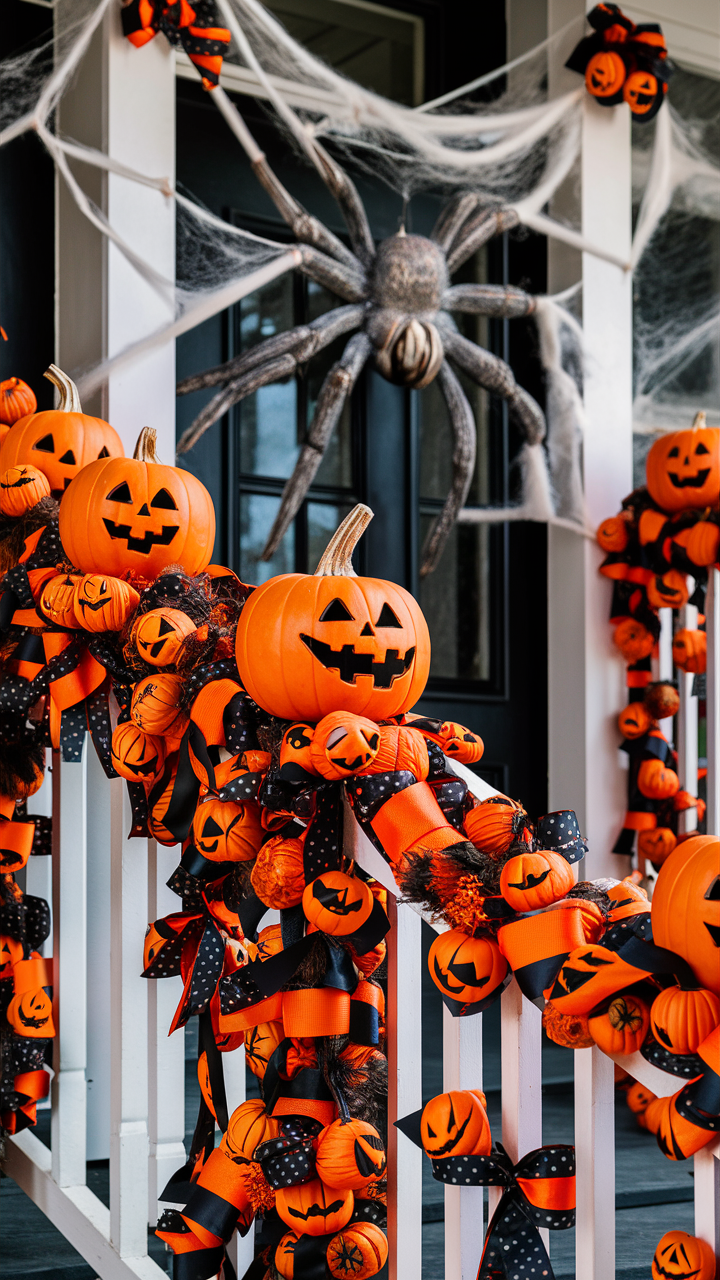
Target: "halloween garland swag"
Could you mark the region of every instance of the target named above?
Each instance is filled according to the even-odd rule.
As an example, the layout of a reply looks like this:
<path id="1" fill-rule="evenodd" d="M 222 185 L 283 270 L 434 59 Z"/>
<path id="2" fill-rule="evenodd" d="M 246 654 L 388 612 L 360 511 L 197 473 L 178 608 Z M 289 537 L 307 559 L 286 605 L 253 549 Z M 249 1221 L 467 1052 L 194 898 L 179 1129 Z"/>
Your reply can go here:
<path id="1" fill-rule="evenodd" d="M 252 1277 L 372 1277 L 386 1263 L 386 1085 L 383 967 L 386 953 L 386 891 L 343 853 L 345 803 L 391 868 L 405 898 L 448 924 L 429 952 L 431 978 L 453 1016 L 473 1016 L 498 998 L 514 973 L 525 996 L 545 1006 L 546 1029 L 561 1043 L 597 1043 L 610 1054 L 636 1048 L 683 1078 L 677 1096 L 638 1107 L 674 1159 L 709 1141 L 719 1122 L 718 987 L 712 976 L 720 925 L 710 917 L 718 898 L 706 841 L 686 841 L 668 858 L 657 886 L 653 943 L 647 897 L 631 881 L 575 882 L 572 866 L 587 850 L 572 811 L 532 820 L 519 803 L 499 794 L 479 803 L 451 763 L 477 764 L 483 742 L 462 726 L 413 714 L 429 671 L 429 634 L 416 600 L 395 584 L 354 574 L 351 553 L 373 513 L 356 506 L 334 535 L 314 575 L 288 574 L 253 589 L 209 561 L 214 539 L 213 503 L 195 477 L 156 461 L 153 432 L 143 431 L 134 459 L 125 459 L 109 425 L 85 417 L 70 380 L 53 370 L 66 398 L 51 415 L 29 412 L 11 425 L 0 450 L 0 644 L 0 808 L 3 826 L 3 1045 L 3 1122 L 11 1131 L 32 1122 L 45 1044 L 52 1033 L 47 965 L 36 953 L 47 931 L 47 905 L 21 895 L 10 874 L 46 841 L 45 825 L 25 821 L 24 799 L 41 784 L 46 744 L 75 759 L 87 727 L 108 775 L 126 778 L 133 809 L 133 832 L 183 849 L 171 881 L 179 910 L 149 925 L 145 941 L 144 976 L 182 976 L 183 991 L 170 1031 L 198 1016 L 201 1107 L 187 1163 L 165 1189 L 158 1233 L 172 1249 L 177 1280 L 230 1273 L 224 1245 L 258 1219 Z M 574 1211 L 572 1148 L 545 1147 L 513 1165 L 491 1136 L 482 1094 L 463 1091 L 433 1099 L 422 1114 L 399 1122 L 428 1151 L 436 1178 L 505 1188 L 486 1241 L 479 1275 L 513 1274 L 528 1280 L 538 1262 L 552 1275 L 536 1224 L 570 1227 Z M 261 1092 L 228 1115 L 221 1056 L 242 1045 Z M 677 873 L 694 923 L 686 934 L 661 892 L 663 878 Z M 120 711 L 114 729 L 108 712 L 110 688 Z M 268 908 L 280 911 L 280 924 L 261 927 Z"/>

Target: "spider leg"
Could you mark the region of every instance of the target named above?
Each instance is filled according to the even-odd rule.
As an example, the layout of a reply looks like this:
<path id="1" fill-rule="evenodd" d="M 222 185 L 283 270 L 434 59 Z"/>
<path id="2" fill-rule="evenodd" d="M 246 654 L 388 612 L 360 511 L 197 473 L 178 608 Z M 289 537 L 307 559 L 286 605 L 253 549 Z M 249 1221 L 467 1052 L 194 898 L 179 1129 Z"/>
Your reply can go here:
<path id="1" fill-rule="evenodd" d="M 475 193 L 465 193 L 455 197 L 442 209 L 430 236 L 447 254 L 456 236 L 471 213 L 476 210 L 480 202 L 480 198 Z"/>
<path id="2" fill-rule="evenodd" d="M 214 423 L 236 403 L 268 383 L 288 377 L 295 372 L 298 362 L 291 353 L 286 353 L 257 366 L 239 377 L 230 380 L 204 407 L 184 433 L 178 443 L 176 451 L 178 455 L 188 452 Z"/>
<path id="3" fill-rule="evenodd" d="M 506 400 L 512 415 L 522 426 L 528 444 L 538 443 L 544 438 L 546 431 L 544 414 L 532 397 L 516 383 L 512 370 L 503 360 L 466 339 L 447 324 L 441 322 L 441 335 L 446 356 L 480 386 Z"/>
<path id="4" fill-rule="evenodd" d="M 178 396 L 236 379 L 259 364 L 290 352 L 294 355 L 298 364 L 303 363 L 336 338 L 362 325 L 365 309 L 363 305 L 352 305 L 347 307 L 334 308 L 307 325 L 301 325 L 289 331 L 276 334 L 223 364 L 199 374 L 189 376 L 180 382 L 176 389 Z"/>
<path id="5" fill-rule="evenodd" d="M 302 503 L 320 464 L 343 407 L 371 353 L 372 347 L 369 339 L 363 331 L 350 338 L 341 358 L 328 373 L 321 389 L 312 423 L 294 470 L 284 489 L 279 510 L 262 554 L 262 560 L 268 560 L 272 555 Z"/>
<path id="6" fill-rule="evenodd" d="M 356 272 L 360 264 L 356 255 L 344 245 L 340 239 L 315 217 L 306 211 L 303 207 L 287 190 L 270 167 L 264 154 L 261 153 L 260 157 L 252 161 L 252 167 L 260 183 L 273 202 L 283 218 L 301 243 L 310 245 L 323 251 Z"/>
<path id="7" fill-rule="evenodd" d="M 447 310 L 501 318 L 513 318 L 530 314 L 535 310 L 535 300 L 533 296 L 520 289 L 509 286 L 469 283 L 451 286 L 445 291 L 442 301 L 442 307 Z"/>
<path id="8" fill-rule="evenodd" d="M 448 250 L 448 270 L 451 275 L 484 244 L 496 235 L 518 225 L 519 219 L 515 209 L 489 209 L 481 208 L 475 216 L 469 219 L 456 235 Z"/>
<path id="9" fill-rule="evenodd" d="M 312 144 L 318 163 L 318 171 L 337 202 L 340 208 L 349 233 L 354 252 L 365 268 L 371 266 L 375 256 L 375 247 L 366 212 L 356 187 L 350 177 L 332 158 L 325 149 L 317 140 L 313 139 Z"/>
<path id="10" fill-rule="evenodd" d="M 368 297 L 368 285 L 365 276 L 357 270 L 335 261 L 325 254 L 311 247 L 304 245 L 300 247 L 301 261 L 297 269 L 338 296 L 349 302 L 362 302 Z"/>
<path id="11" fill-rule="evenodd" d="M 452 486 L 442 510 L 428 532 L 423 548 L 420 575 L 424 577 L 435 569 L 443 552 L 448 536 L 466 499 L 474 470 L 476 453 L 476 427 L 471 407 L 459 381 L 448 362 L 444 361 L 437 377 L 448 408 L 453 434 L 453 473 Z"/>

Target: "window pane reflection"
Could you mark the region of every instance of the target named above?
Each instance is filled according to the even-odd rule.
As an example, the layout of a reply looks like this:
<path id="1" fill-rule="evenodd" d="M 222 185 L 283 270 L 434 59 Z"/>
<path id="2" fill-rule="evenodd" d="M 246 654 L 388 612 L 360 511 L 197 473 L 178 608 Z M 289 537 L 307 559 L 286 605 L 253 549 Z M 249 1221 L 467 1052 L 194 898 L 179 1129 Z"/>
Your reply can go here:
<path id="1" fill-rule="evenodd" d="M 295 568 L 295 530 L 292 524 L 269 562 L 261 561 L 260 556 L 280 505 L 279 497 L 243 493 L 240 498 L 240 561 L 239 576 L 243 582 L 257 585 L 276 575 L 293 572 Z"/>
<path id="2" fill-rule="evenodd" d="M 490 528 L 486 525 L 461 524 L 454 526 L 436 572 L 420 580 L 420 603 L 429 625 L 432 647 L 430 677 L 471 681 L 488 681 L 491 676 L 490 562 Z M 421 516 L 421 539 L 425 538 L 432 522 L 432 515 Z"/>
<path id="3" fill-rule="evenodd" d="M 297 384 L 293 378 L 281 383 L 275 383 L 262 388 L 241 402 L 236 411 L 240 424 L 240 468 L 245 474 L 287 478 L 292 472 L 298 453 L 297 428 Z M 291 329 L 296 322 L 294 306 L 294 282 L 291 275 L 280 279 L 242 300 L 236 308 L 236 347 L 241 353 L 278 333 Z"/>

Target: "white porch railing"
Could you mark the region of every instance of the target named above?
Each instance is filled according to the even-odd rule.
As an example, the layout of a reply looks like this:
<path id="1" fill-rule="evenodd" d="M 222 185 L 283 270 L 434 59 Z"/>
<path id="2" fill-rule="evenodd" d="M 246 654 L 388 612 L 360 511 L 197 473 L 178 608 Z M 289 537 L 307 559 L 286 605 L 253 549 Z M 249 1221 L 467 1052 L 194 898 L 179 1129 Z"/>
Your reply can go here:
<path id="1" fill-rule="evenodd" d="M 87 741 L 81 764 L 64 764 L 55 755 L 51 775 L 35 802 L 41 812 L 52 787 L 54 826 L 52 881 L 56 1037 L 52 1097 L 51 1150 L 29 1129 L 9 1141 L 7 1171 L 104 1280 L 151 1280 L 164 1274 L 147 1254 L 148 1225 L 156 1221 L 158 1191 L 184 1160 L 184 1044 L 181 1032 L 168 1039 L 167 1030 L 179 992 L 179 978 L 148 982 L 139 976 L 146 923 L 178 906 L 165 883 L 177 860 L 177 851 L 126 836 L 131 820 L 123 782 L 107 782 Z M 421 916 L 392 900 L 388 992 L 389 1126 L 389 1227 L 391 1280 L 420 1280 L 422 1264 L 422 1152 L 392 1126 L 395 1119 L 419 1108 L 422 1098 Z M 575 1132 L 578 1204 L 576 1236 L 577 1274 L 585 1280 L 614 1280 L 614 1064 L 594 1048 L 575 1053 Z M 538 1009 L 522 998 L 514 981 L 502 996 L 502 1135 L 498 1134 L 514 1161 L 542 1143 L 541 1019 Z M 484 1232 L 482 1188 L 445 1188 L 445 1280 L 474 1280 Z M 482 1015 L 459 1021 L 443 1016 L 443 1088 L 482 1087 Z M 716 1247 L 719 1143 L 695 1156 L 695 1231 Z M 718 593 L 710 590 L 708 692 L 709 742 L 716 742 L 719 658 Z M 395 885 L 389 868 L 348 813 L 345 841 L 362 865 L 392 890 Z M 86 1185 L 86 1159 L 109 1156 L 110 1209 Z M 627 1064 L 657 1095 L 675 1093 L 679 1082 L 635 1056 Z M 244 1098 L 244 1051 L 224 1056 L 230 1109 Z M 711 750 L 708 777 L 711 823 L 717 823 L 717 759 Z M 252 1257 L 251 1236 L 234 1244 L 240 1278 Z M 680 718 L 691 724 L 697 710 L 685 684 Z M 461 766 L 453 765 L 482 798 L 492 790 Z"/>

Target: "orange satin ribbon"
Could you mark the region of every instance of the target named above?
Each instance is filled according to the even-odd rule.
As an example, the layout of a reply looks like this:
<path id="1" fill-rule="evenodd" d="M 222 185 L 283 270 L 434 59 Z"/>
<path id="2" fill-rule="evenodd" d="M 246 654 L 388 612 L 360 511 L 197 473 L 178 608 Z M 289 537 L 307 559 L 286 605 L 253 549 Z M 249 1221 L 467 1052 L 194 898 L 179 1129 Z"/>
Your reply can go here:
<path id="1" fill-rule="evenodd" d="M 403 854 L 415 850 L 440 851 L 453 845 L 465 842 L 466 837 L 448 823 L 437 802 L 434 792 L 428 783 L 423 781 L 414 784 L 390 797 L 371 821 L 373 830 L 391 861 L 397 862 Z"/>
<path id="2" fill-rule="evenodd" d="M 299 1038 L 342 1035 L 349 1032 L 351 999 L 349 993 L 333 988 L 323 988 L 282 992 L 282 1018 L 286 1036 Z"/>

